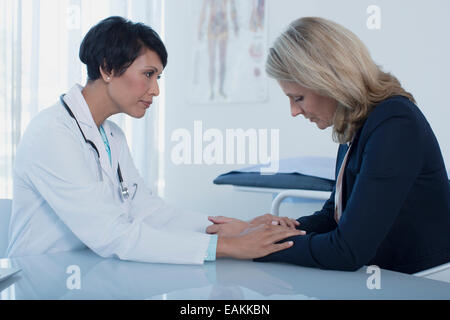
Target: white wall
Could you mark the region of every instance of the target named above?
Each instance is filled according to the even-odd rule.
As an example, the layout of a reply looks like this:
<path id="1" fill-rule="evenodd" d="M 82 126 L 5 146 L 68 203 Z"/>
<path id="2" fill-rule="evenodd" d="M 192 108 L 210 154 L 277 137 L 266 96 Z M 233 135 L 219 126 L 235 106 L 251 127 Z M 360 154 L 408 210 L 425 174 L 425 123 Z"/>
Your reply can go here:
<path id="1" fill-rule="evenodd" d="M 193 121 L 203 120 L 204 130 L 215 127 L 225 133 L 225 129 L 280 129 L 280 157 L 311 155 L 335 157 L 337 146 L 331 139 L 331 130 L 321 131 L 301 117 L 293 119 L 290 115 L 288 101 L 274 81 L 269 79 L 269 100 L 263 104 L 197 105 L 188 105 L 186 87 L 189 50 L 192 50 L 186 25 L 191 23 L 185 13 L 189 11 L 189 1 L 178 1 L 168 0 L 166 4 L 166 27 L 165 36 L 169 57 L 169 64 L 165 71 L 166 87 L 166 112 L 165 197 L 168 202 L 177 206 L 208 213 L 247 218 L 269 211 L 272 195 L 235 192 L 231 187 L 217 186 L 211 183 L 216 176 L 243 166 L 239 165 L 187 165 L 175 166 L 171 161 L 170 152 L 175 143 L 170 141 L 171 133 L 178 128 L 187 128 L 193 135 Z M 450 163 L 450 130 L 447 125 L 450 114 L 449 102 L 446 98 L 449 85 L 448 75 L 450 71 L 450 46 L 447 35 L 450 30 L 450 22 L 447 17 L 450 11 L 450 2 L 446 0 L 414 1 L 317 0 L 311 1 L 287 0 L 267 0 L 269 44 L 284 30 L 290 21 L 303 16 L 319 16 L 331 19 L 342 24 L 357 34 L 368 47 L 375 61 L 398 77 L 406 89 L 412 92 L 436 133 L 448 167 Z M 381 10 L 381 30 L 370 30 L 365 26 L 368 15 L 365 11 L 369 5 L 378 5 Z M 289 215 L 308 214 L 322 205 L 316 203 L 299 207 L 298 212 L 289 211 Z"/>

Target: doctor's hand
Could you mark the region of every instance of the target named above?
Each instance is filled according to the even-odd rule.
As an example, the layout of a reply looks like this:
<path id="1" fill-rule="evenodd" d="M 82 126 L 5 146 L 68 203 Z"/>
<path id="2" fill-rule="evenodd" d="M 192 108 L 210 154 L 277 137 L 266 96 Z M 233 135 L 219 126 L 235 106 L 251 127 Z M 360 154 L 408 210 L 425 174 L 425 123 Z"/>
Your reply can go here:
<path id="1" fill-rule="evenodd" d="M 239 236 L 231 237 L 221 237 L 219 236 L 217 244 L 216 257 L 229 257 L 239 259 L 251 259 L 263 257 L 278 251 L 287 249 L 293 246 L 293 242 L 289 241 L 278 243 L 280 241 L 286 238 L 294 236 L 305 235 L 305 231 L 298 230 L 276 225 L 263 224 L 256 227 L 249 228 Z"/>
<path id="2" fill-rule="evenodd" d="M 250 221 L 250 225 L 252 226 L 256 226 L 262 224 L 266 224 L 279 225 L 293 229 L 294 229 L 301 224 L 297 221 L 297 220 L 286 217 L 279 217 L 274 215 L 268 214 L 267 214 L 257 217 Z"/>

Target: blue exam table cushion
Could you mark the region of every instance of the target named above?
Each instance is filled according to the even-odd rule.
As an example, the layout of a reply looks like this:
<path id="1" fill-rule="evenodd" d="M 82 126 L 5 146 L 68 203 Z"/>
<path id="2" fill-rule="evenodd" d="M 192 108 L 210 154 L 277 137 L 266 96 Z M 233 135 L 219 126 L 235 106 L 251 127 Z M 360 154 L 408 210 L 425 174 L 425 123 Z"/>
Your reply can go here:
<path id="1" fill-rule="evenodd" d="M 278 169 L 276 174 L 270 174 L 262 175 L 260 172 L 262 167 L 268 167 L 268 165 L 258 165 L 240 169 L 221 175 L 214 180 L 214 183 L 220 185 L 230 185 L 261 188 L 292 189 L 297 189 L 321 191 L 333 191 L 334 185 L 336 159 L 324 157 L 299 157 L 295 158 L 280 159 L 278 165 Z"/>
<path id="2" fill-rule="evenodd" d="M 297 189 L 321 191 L 332 191 L 335 184 L 335 181 L 327 179 L 295 173 L 279 173 L 272 175 L 262 175 L 258 172 L 241 172 L 234 171 L 220 175 L 214 180 L 214 184 L 221 185 L 229 185 L 262 188 L 291 189 Z"/>

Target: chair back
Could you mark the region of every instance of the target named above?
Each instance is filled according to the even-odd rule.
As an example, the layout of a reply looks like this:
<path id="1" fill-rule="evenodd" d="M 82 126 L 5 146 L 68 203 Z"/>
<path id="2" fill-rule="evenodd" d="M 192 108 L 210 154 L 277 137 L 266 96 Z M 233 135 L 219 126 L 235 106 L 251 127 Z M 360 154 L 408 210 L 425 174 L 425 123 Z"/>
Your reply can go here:
<path id="1" fill-rule="evenodd" d="M 0 258 L 4 258 L 6 256 L 6 252 L 8 244 L 8 233 L 12 207 L 12 200 L 10 199 L 0 199 Z"/>

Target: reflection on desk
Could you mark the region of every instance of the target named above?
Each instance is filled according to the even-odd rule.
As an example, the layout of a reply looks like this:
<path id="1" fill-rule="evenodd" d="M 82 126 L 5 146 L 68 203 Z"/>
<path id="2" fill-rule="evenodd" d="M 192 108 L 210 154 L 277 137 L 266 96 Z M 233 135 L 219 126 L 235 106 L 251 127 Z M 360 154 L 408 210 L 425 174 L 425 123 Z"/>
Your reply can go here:
<path id="1" fill-rule="evenodd" d="M 202 266 L 141 263 L 101 258 L 89 250 L 84 250 L 54 254 L 8 259 L 0 259 L 0 267 L 14 267 L 23 269 L 21 273 L 0 284 L 0 298 L 4 300 L 11 299 L 151 299 L 203 300 L 208 299 L 233 300 L 250 299 L 254 300 L 279 299 L 287 300 L 296 299 L 450 299 L 450 284 L 386 270 L 380 270 L 380 289 L 369 289 L 367 282 L 372 273 L 367 273 L 367 266 L 355 272 L 348 272 L 314 269 L 279 263 L 262 263 L 225 259 L 220 259 L 215 262 L 207 262 Z M 73 289 L 74 282 L 78 282 L 79 289 Z"/>

